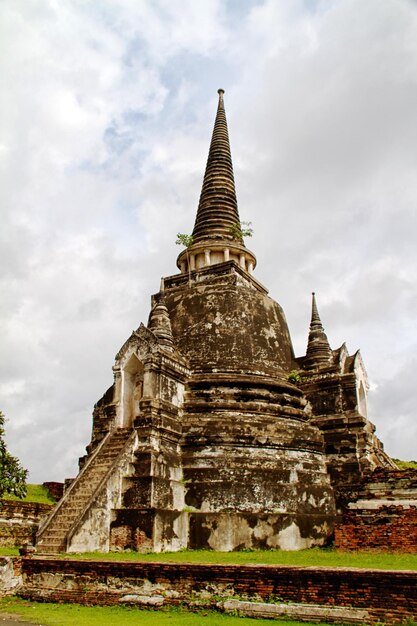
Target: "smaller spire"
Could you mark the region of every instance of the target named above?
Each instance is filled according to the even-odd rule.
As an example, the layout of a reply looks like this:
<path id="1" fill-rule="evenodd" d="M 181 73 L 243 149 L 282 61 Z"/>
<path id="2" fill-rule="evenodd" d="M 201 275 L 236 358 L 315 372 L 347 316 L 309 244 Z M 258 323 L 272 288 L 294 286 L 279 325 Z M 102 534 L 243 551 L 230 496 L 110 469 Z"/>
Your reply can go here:
<path id="1" fill-rule="evenodd" d="M 319 325 L 322 326 L 320 317 L 318 311 L 315 295 L 315 292 L 312 292 L 312 309 L 311 324 Z"/>
<path id="2" fill-rule="evenodd" d="M 159 343 L 172 350 L 174 346 L 174 343 L 168 310 L 162 299 L 152 308 L 149 319 L 148 327 L 157 338 Z"/>
<path id="3" fill-rule="evenodd" d="M 312 292 L 312 310 L 306 357 L 304 362 L 306 368 L 311 369 L 317 368 L 321 365 L 325 365 L 330 363 L 332 359 L 332 351 L 321 321 L 318 310 L 315 296 L 315 292 Z"/>

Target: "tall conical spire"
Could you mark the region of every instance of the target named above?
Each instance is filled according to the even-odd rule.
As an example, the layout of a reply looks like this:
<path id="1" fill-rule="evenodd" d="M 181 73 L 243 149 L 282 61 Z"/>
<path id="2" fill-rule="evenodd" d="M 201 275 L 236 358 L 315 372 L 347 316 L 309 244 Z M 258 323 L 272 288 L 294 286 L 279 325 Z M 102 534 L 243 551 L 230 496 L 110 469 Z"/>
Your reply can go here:
<path id="1" fill-rule="evenodd" d="M 256 265 L 256 259 L 252 252 L 245 247 L 241 232 L 241 225 L 238 210 L 233 170 L 224 102 L 224 89 L 218 89 L 219 98 L 217 110 L 196 218 L 190 245 L 178 256 L 177 265 L 183 274 L 219 263 L 233 261 L 251 273 Z"/>
<path id="2" fill-rule="evenodd" d="M 233 239 L 232 229 L 234 225 L 240 221 L 238 211 L 232 162 L 224 103 L 224 89 L 218 89 L 219 98 L 217 112 L 209 152 L 197 214 L 194 229 L 192 234 L 194 243 L 209 239 Z"/>
<path id="3" fill-rule="evenodd" d="M 312 294 L 312 310 L 306 357 L 305 362 L 305 366 L 310 369 L 329 363 L 332 357 L 332 351 L 322 324 L 318 311 L 315 295 L 314 291 Z"/>

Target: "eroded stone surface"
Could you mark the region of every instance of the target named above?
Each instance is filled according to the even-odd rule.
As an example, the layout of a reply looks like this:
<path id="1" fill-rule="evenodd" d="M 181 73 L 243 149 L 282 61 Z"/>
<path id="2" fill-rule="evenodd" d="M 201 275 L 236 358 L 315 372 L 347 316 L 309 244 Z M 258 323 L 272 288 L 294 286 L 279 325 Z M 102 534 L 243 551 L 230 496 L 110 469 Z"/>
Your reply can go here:
<path id="1" fill-rule="evenodd" d="M 94 407 L 92 439 L 80 464 L 80 473 L 38 535 L 38 549 L 46 551 L 121 550 L 176 550 L 187 547 L 232 550 L 247 548 L 299 549 L 325 543 L 332 534 L 336 515 L 335 496 L 340 510 L 346 505 L 346 486 L 356 486 L 365 472 L 380 466 L 395 468 L 382 447 L 366 414 L 367 378 L 360 355 L 349 356 L 345 346 L 333 351 L 323 329 L 314 297 L 307 355 L 296 360 L 283 310 L 252 274 L 257 259 L 245 246 L 238 214 L 222 90 L 192 239 L 177 259 L 180 274 L 162 279 L 160 291 L 152 297 L 148 326 L 142 324 L 130 335 L 115 357 L 113 384 Z"/>
<path id="2" fill-rule="evenodd" d="M 290 604 L 276 603 L 278 604 L 252 602 L 236 600 L 231 599 L 219 604 L 219 608 L 222 608 L 225 612 L 236 613 L 243 616 L 272 619 L 286 617 L 303 620 L 350 623 L 361 623 L 366 622 L 369 618 L 369 612 L 364 609 L 358 609 L 346 607 L 333 607 L 318 605 L 301 604 L 297 603 Z"/>

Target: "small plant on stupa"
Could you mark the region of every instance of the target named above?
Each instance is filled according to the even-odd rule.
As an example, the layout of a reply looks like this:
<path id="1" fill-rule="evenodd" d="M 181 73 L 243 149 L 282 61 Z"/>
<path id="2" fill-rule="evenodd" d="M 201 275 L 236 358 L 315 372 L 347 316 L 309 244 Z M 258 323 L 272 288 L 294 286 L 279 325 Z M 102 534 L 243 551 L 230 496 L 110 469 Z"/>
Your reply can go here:
<path id="1" fill-rule="evenodd" d="M 183 245 L 187 250 L 193 243 L 193 236 L 188 234 L 178 233 L 177 236 L 176 244 L 179 245 Z"/>
<path id="2" fill-rule="evenodd" d="M 252 223 L 248 221 L 237 221 L 230 227 L 229 231 L 233 238 L 239 240 L 245 237 L 252 237 L 253 233 Z"/>
<path id="3" fill-rule="evenodd" d="M 191 246 L 192 246 L 193 242 L 193 236 L 188 234 L 181 233 L 177 233 L 176 245 L 183 245 L 186 249 L 187 262 L 189 278 L 189 284 L 191 284 L 191 273 L 189 253 L 188 251 Z"/>
<path id="4" fill-rule="evenodd" d="M 287 378 L 288 382 L 294 383 L 295 384 L 300 382 L 301 381 L 301 377 L 299 371 L 297 370 L 292 370 L 289 374 Z"/>

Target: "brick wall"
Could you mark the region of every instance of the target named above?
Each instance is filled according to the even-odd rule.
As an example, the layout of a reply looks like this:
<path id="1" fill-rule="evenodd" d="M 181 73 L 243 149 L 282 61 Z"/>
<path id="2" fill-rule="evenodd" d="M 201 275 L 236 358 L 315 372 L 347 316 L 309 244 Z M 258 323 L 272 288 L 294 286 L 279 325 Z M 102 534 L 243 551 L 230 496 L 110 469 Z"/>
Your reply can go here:
<path id="1" fill-rule="evenodd" d="M 163 595 L 166 603 L 175 603 L 205 598 L 210 594 L 217 598 L 241 598 L 260 601 L 292 602 L 368 609 L 370 622 L 381 621 L 398 622 L 408 618 L 417 619 L 417 572 L 369 570 L 349 568 L 310 568 L 279 566 L 260 566 L 206 565 L 161 563 L 99 562 L 36 558 L 24 558 L 22 566 L 24 586 L 20 593 L 25 598 L 57 602 L 76 602 L 84 604 L 117 604 L 124 594 Z"/>
<path id="2" fill-rule="evenodd" d="M 354 509 L 345 511 L 343 515 L 343 522 L 335 526 L 335 547 L 345 550 L 376 549 L 410 552 L 417 552 L 417 507 L 391 506 L 387 505 L 376 509 Z"/>
<path id="3" fill-rule="evenodd" d="M 41 519 L 51 511 L 53 505 L 7 500 L 0 500 L 0 547 L 9 547 L 20 546 L 25 543 L 33 541 Z"/>
<path id="4" fill-rule="evenodd" d="M 417 552 L 417 470 L 412 469 L 404 470 L 388 470 L 380 468 L 363 477 L 362 481 L 350 491 L 346 490 L 338 499 L 345 502 L 341 523 L 335 526 L 335 547 L 347 550 L 372 549 L 395 550 L 409 552 Z"/>
<path id="5" fill-rule="evenodd" d="M 45 487 L 56 501 L 58 501 L 62 498 L 64 491 L 64 483 L 60 482 L 53 481 L 43 482 L 43 487 Z"/>

